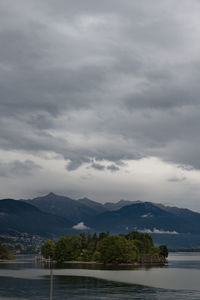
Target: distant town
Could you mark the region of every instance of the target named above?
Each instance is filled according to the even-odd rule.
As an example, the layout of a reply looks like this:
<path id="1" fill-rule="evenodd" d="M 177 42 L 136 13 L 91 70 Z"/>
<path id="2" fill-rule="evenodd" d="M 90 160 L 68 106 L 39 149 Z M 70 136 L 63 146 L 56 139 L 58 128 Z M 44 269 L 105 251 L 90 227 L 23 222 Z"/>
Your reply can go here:
<path id="1" fill-rule="evenodd" d="M 27 233 L 23 233 L 15 232 L 16 233 L 12 235 L 10 234 L 1 234 L 0 237 L 0 244 L 5 245 L 15 254 L 38 254 L 40 253 L 42 244 L 46 241 L 46 238 L 44 238 L 38 235 L 32 235 Z"/>

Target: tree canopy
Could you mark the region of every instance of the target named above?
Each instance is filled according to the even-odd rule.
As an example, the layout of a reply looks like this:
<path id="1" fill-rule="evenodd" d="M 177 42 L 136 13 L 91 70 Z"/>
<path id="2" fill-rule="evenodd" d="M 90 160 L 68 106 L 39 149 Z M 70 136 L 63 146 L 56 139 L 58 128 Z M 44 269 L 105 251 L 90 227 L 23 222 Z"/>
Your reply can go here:
<path id="1" fill-rule="evenodd" d="M 136 246 L 133 243 L 122 236 L 108 236 L 99 242 L 98 249 L 100 253 L 100 260 L 105 263 L 130 263 L 136 261 L 137 257 L 138 250 Z"/>
<path id="2" fill-rule="evenodd" d="M 13 254 L 8 247 L 4 246 L 5 245 L 0 244 L 0 260 L 10 260 L 14 259 L 14 255 Z"/>
<path id="3" fill-rule="evenodd" d="M 93 261 L 105 263 L 119 264 L 120 263 L 132 263 L 141 261 L 142 256 L 149 257 L 159 260 L 159 258 L 163 260 L 167 257 L 168 251 L 167 247 L 163 245 L 159 247 L 155 247 L 152 239 L 150 235 L 134 231 L 128 234 L 122 234 L 115 236 L 103 232 L 98 235 L 89 233 L 86 235 L 85 233 L 70 235 L 61 238 L 55 243 L 49 240 L 44 243 L 41 250 L 44 258 L 50 258 L 58 262 L 69 261 Z"/>

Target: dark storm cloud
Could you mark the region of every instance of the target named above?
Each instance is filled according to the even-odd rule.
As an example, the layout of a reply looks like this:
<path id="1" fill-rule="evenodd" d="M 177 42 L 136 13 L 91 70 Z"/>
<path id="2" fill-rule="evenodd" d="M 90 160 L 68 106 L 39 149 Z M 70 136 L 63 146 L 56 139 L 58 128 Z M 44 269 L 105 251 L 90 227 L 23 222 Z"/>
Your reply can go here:
<path id="1" fill-rule="evenodd" d="M 21 161 L 16 160 L 8 163 L 4 163 L 0 162 L 0 175 L 1 177 L 20 176 L 24 176 L 30 175 L 35 171 L 42 168 L 40 166 L 32 161 L 31 160 Z"/>
<path id="2" fill-rule="evenodd" d="M 100 166 L 113 172 L 119 169 L 114 163 L 119 164 L 121 160 L 138 159 L 143 157 L 154 156 L 181 165 L 188 165 L 200 169 L 200 155 L 198 150 L 200 145 L 199 134 L 200 123 L 199 112 L 200 76 L 199 35 L 199 22 L 196 13 L 200 7 L 200 2 L 193 0 L 189 1 L 165 1 L 96 1 L 92 0 L 82 1 L 46 1 L 21 0 L 16 2 L 3 0 L 0 4 L 0 37 L 1 41 L 0 54 L 0 148 L 6 150 L 14 150 L 34 153 L 51 152 L 62 156 L 67 162 L 66 170 L 75 170 L 84 163 L 92 164 L 92 160 L 100 161 L 107 160 L 111 162 L 111 166 L 105 167 L 99 163 L 91 165 L 96 169 Z"/>
<path id="3" fill-rule="evenodd" d="M 105 166 L 97 163 L 93 163 L 91 166 L 93 168 L 97 170 L 103 171 L 105 168 Z"/>
<path id="4" fill-rule="evenodd" d="M 111 171 L 112 172 L 116 172 L 120 170 L 120 168 L 113 164 L 112 164 L 108 166 L 107 165 L 107 169 Z"/>
<path id="5" fill-rule="evenodd" d="M 76 153 L 74 158 L 73 159 L 73 155 L 68 155 L 70 156 L 64 158 L 71 160 L 70 161 L 66 166 L 66 169 L 69 171 L 73 171 L 80 167 L 83 163 L 91 162 L 90 161 L 90 159 L 86 157 L 83 157 L 81 153 L 77 157 Z"/>

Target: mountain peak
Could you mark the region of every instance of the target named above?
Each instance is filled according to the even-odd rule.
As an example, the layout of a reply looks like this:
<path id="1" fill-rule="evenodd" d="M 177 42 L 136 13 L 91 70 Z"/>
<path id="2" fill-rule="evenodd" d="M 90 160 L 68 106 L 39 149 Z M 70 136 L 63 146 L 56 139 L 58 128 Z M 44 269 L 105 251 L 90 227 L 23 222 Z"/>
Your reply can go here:
<path id="1" fill-rule="evenodd" d="M 56 194 L 52 192 L 51 191 L 48 195 L 47 193 L 47 196 L 56 196 Z"/>

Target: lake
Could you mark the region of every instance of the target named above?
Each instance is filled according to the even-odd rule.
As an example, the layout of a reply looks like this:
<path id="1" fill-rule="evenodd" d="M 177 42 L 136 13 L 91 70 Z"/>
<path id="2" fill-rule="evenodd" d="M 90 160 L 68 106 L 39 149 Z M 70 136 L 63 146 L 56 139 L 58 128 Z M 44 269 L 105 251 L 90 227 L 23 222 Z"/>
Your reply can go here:
<path id="1" fill-rule="evenodd" d="M 159 299 L 191 299 L 200 299 L 200 253 L 174 253 L 169 255 L 168 261 L 168 265 L 164 267 L 140 268 L 135 268 L 128 266 L 119 268 L 107 267 L 101 265 L 83 264 L 63 264 L 60 266 L 55 266 L 53 272 L 53 300 L 72 299 L 88 300 L 99 299 L 144 299 L 148 300 Z M 28 256 L 19 256 L 15 261 L 7 263 L 0 263 L 0 300 L 37 299 L 49 299 L 50 273 L 48 266 L 43 266 L 34 262 L 32 257 Z"/>

